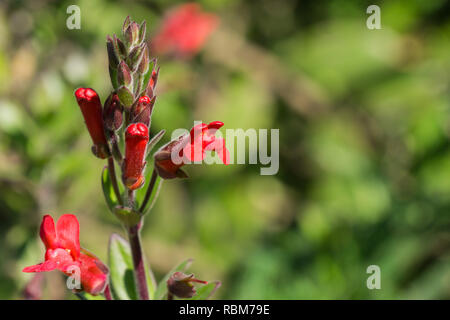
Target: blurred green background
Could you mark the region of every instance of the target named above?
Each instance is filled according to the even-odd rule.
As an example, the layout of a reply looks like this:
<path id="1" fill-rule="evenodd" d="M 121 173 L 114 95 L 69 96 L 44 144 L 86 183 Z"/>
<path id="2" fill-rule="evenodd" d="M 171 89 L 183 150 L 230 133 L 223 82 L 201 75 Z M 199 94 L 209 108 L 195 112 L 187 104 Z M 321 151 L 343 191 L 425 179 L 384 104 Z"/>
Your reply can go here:
<path id="1" fill-rule="evenodd" d="M 276 176 L 260 176 L 260 165 L 187 166 L 191 179 L 166 181 L 154 210 L 147 217 L 143 231 L 145 251 L 158 279 L 177 263 L 189 257 L 196 259 L 191 270 L 200 279 L 223 281 L 214 298 L 245 299 L 450 299 L 450 77 L 450 6 L 448 1 L 369 1 L 207 0 L 200 2 L 204 10 L 217 14 L 222 22 L 201 51 L 191 59 L 178 60 L 159 56 L 158 99 L 152 123 L 152 135 L 161 129 L 190 128 L 195 120 L 225 122 L 225 128 L 280 128 L 280 170 Z M 179 1 L 82 1 L 4 0 L 0 4 L 0 299 L 18 299 L 31 275 L 21 273 L 22 267 L 42 261 L 44 252 L 37 231 L 43 214 L 76 213 L 81 222 L 81 243 L 105 261 L 109 233 L 122 230 L 105 205 L 100 184 L 100 172 L 105 163 L 90 154 L 91 142 L 72 92 L 80 85 L 97 89 L 103 101 L 110 91 L 105 44 L 106 34 L 118 33 L 127 14 L 139 22 L 146 18 L 151 42 L 165 12 Z M 45 298 L 61 299 L 69 296 L 59 272 L 46 273 Z M 366 29 L 366 7 L 372 3 L 381 6 L 381 30 Z M 81 7 L 81 30 L 66 29 L 67 7 L 73 3 Z M 368 290 L 366 268 L 373 264 L 381 267 L 381 290 Z"/>

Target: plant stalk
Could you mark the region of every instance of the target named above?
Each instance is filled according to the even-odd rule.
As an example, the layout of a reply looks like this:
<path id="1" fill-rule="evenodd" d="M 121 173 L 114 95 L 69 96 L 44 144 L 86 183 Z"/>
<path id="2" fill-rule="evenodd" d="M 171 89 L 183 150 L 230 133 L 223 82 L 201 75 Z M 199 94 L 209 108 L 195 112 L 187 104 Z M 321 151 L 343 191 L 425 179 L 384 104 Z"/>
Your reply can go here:
<path id="1" fill-rule="evenodd" d="M 141 221 L 138 225 L 128 228 L 128 234 L 131 250 L 133 261 L 134 269 L 134 273 L 136 285 L 138 296 L 140 300 L 149 300 L 149 295 L 147 283 L 145 265 L 140 236 Z"/>

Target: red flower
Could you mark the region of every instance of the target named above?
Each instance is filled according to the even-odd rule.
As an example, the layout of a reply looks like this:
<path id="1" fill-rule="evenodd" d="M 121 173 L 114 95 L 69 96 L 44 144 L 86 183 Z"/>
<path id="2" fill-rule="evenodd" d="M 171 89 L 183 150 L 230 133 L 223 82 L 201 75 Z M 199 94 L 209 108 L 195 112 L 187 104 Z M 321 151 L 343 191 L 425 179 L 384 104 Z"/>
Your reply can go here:
<path id="1" fill-rule="evenodd" d="M 132 190 L 139 188 L 144 182 L 144 176 L 142 175 L 145 165 L 145 159 L 146 149 L 149 139 L 149 131 L 147 126 L 142 123 L 134 123 L 129 125 L 126 131 L 125 138 L 125 155 L 123 175 L 123 180 L 125 185 Z"/>
<path id="2" fill-rule="evenodd" d="M 79 237 L 79 223 L 75 215 L 65 214 L 59 218 L 55 229 L 54 219 L 49 215 L 45 215 L 41 224 L 40 231 L 40 236 L 46 248 L 45 258 L 45 262 L 24 268 L 22 272 L 40 272 L 51 271 L 57 269 L 63 272 L 68 276 L 72 275 L 71 268 L 75 266 L 79 268 L 80 272 L 80 280 L 84 291 L 94 295 L 101 293 L 106 286 L 108 269 L 99 259 L 86 250 L 80 248 Z"/>
<path id="3" fill-rule="evenodd" d="M 213 14 L 202 12 L 200 6 L 194 3 L 187 3 L 179 6 L 169 13 L 164 19 L 161 27 L 153 42 L 154 49 L 158 54 L 169 53 L 173 53 L 179 56 L 190 56 L 199 51 L 211 33 L 216 27 L 218 23 L 218 17 Z"/>
<path id="4" fill-rule="evenodd" d="M 230 155 L 225 145 L 225 139 L 215 137 L 216 131 L 225 124 L 219 121 L 215 121 L 208 124 L 203 123 L 195 126 L 191 129 L 190 134 L 183 135 L 160 149 L 155 155 L 155 165 L 159 175 L 163 178 L 168 179 L 179 177 L 184 177 L 187 175 L 179 168 L 185 164 L 202 161 L 205 157 L 206 151 L 216 151 L 222 161 L 225 165 L 229 164 Z M 174 159 L 173 155 L 178 155 L 178 159 Z"/>
<path id="5" fill-rule="evenodd" d="M 87 88 L 80 88 L 75 91 L 75 96 L 81 110 L 88 130 L 94 145 L 92 150 L 95 155 L 103 159 L 109 157 L 109 151 L 103 125 L 102 111 L 102 107 L 99 96 L 93 89 Z"/>

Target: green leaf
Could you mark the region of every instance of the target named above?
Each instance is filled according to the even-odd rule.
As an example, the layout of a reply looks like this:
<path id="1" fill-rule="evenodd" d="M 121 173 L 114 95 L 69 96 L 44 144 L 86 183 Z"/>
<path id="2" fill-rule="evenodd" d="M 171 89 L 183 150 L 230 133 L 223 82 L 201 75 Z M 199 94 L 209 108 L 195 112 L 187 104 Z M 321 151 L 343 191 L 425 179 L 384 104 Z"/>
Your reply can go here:
<path id="1" fill-rule="evenodd" d="M 200 287 L 195 291 L 197 291 L 196 295 L 191 298 L 185 299 L 186 300 L 206 300 L 210 298 L 221 285 L 221 281 L 214 281 Z"/>
<path id="2" fill-rule="evenodd" d="M 108 254 L 110 272 L 111 292 L 115 299 L 122 300 L 137 300 L 137 294 L 135 286 L 134 277 L 133 264 L 130 247 L 127 241 L 117 234 L 112 234 L 110 238 Z"/>
<path id="3" fill-rule="evenodd" d="M 147 159 L 151 153 L 151 151 L 155 146 L 161 139 L 164 135 L 166 131 L 165 130 L 161 130 L 152 138 L 148 144 L 147 149 Z"/>
<path id="4" fill-rule="evenodd" d="M 158 174 L 149 200 L 146 206 L 142 211 L 142 215 L 145 215 L 153 206 L 154 205 L 159 194 L 159 192 L 162 186 L 163 180 Z M 138 190 L 136 194 L 136 202 L 139 209 L 141 205 L 144 200 L 148 187 L 150 183 L 153 172 L 153 170 L 148 170 L 147 168 L 147 174 L 146 174 L 144 187 L 143 187 L 139 189 Z"/>
<path id="5" fill-rule="evenodd" d="M 159 283 L 155 293 L 155 299 L 158 300 L 162 300 L 167 294 L 167 281 L 171 275 L 175 272 L 183 272 L 187 270 L 190 266 L 192 263 L 193 259 L 187 259 L 169 271 L 163 278 Z"/>
<path id="6" fill-rule="evenodd" d="M 110 270 L 111 292 L 115 299 L 126 300 L 133 300 L 137 299 L 137 292 L 134 279 L 134 269 L 130 247 L 128 242 L 118 234 L 112 234 L 110 238 L 108 257 Z M 153 300 L 155 292 L 156 283 L 152 272 L 145 261 L 145 265 L 147 284 L 149 291 L 149 298 Z"/>
<path id="7" fill-rule="evenodd" d="M 109 209 L 113 212 L 114 212 L 115 208 L 119 203 L 113 188 L 110 178 L 108 167 L 105 166 L 102 172 L 101 180 L 103 192 Z"/>

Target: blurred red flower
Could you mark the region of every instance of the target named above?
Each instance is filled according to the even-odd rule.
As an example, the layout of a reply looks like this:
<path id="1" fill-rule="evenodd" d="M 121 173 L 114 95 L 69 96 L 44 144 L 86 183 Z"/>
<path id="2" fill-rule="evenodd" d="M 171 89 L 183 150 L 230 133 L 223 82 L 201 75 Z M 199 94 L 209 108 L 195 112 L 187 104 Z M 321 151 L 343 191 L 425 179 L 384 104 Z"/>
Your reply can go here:
<path id="1" fill-rule="evenodd" d="M 59 219 L 55 228 L 54 219 L 49 215 L 45 215 L 41 224 L 40 231 L 40 236 L 46 248 L 45 258 L 45 262 L 24 268 L 22 272 L 42 272 L 51 271 L 57 269 L 71 277 L 73 267 L 78 267 L 80 271 L 80 281 L 84 291 L 94 295 L 101 293 L 104 289 L 107 283 L 107 279 L 108 269 L 98 258 L 86 250 L 80 248 L 79 237 L 79 223 L 75 215 L 69 214 L 64 214 Z"/>
<path id="2" fill-rule="evenodd" d="M 194 3 L 188 3 L 179 6 L 169 12 L 163 21 L 161 26 L 152 43 L 153 49 L 157 55 L 164 54 L 173 54 L 180 57 L 190 57 L 199 51 L 204 44 L 210 34 L 214 31 L 218 24 L 219 20 L 216 15 L 209 13 L 203 12 L 198 4 Z"/>

